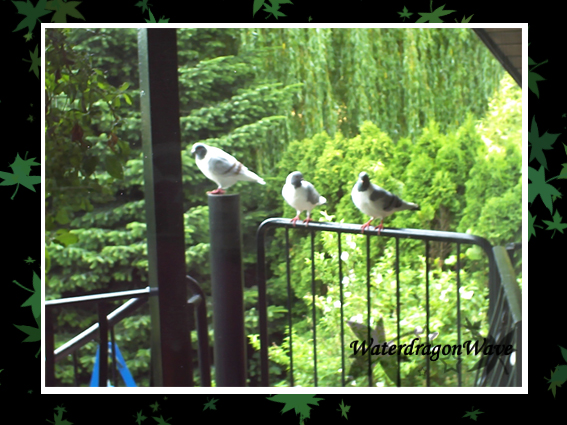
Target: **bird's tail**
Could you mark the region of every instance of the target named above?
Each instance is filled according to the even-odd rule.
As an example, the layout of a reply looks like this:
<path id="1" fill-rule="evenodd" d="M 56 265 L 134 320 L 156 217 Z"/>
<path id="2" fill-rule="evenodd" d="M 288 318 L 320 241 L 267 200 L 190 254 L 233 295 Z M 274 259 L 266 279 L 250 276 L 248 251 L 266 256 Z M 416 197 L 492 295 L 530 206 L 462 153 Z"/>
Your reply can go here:
<path id="1" fill-rule="evenodd" d="M 405 209 L 412 210 L 420 210 L 420 206 L 419 205 L 414 203 L 406 202 L 407 206 L 407 208 Z"/>
<path id="2" fill-rule="evenodd" d="M 242 171 L 241 169 L 241 174 L 242 180 L 258 182 L 257 183 L 264 185 L 266 184 L 264 180 L 260 177 L 251 171 L 247 169 L 243 169 Z"/>

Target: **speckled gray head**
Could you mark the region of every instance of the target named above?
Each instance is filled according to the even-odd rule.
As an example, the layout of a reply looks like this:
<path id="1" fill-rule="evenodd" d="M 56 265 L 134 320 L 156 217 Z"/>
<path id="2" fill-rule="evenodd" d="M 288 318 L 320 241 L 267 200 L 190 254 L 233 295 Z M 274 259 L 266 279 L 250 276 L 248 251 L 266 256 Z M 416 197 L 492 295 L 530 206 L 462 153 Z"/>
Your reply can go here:
<path id="1" fill-rule="evenodd" d="M 370 181 L 369 177 L 367 173 L 363 171 L 359 175 L 358 188 L 357 188 L 359 192 L 362 192 L 368 189 L 369 185 L 370 185 Z"/>
<path id="2" fill-rule="evenodd" d="M 193 156 L 197 156 L 198 159 L 202 159 L 206 156 L 207 152 L 206 148 L 203 144 L 199 143 L 195 143 L 197 144 L 194 144 L 191 151 L 191 155 Z"/>
<path id="3" fill-rule="evenodd" d="M 303 176 L 301 172 L 297 171 L 295 171 L 290 174 L 288 178 L 290 179 L 290 183 L 296 188 L 300 187 L 301 185 L 301 181 L 303 180 Z"/>

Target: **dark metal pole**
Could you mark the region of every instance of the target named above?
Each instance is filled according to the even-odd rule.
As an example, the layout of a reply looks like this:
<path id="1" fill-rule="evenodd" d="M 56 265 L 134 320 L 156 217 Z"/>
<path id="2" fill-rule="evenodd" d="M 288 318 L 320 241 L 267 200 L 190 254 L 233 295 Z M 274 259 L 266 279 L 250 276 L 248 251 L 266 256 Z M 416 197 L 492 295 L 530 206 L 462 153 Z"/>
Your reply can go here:
<path id="1" fill-rule="evenodd" d="M 182 148 L 180 135 L 176 29 L 138 29 L 138 38 L 144 167 L 144 176 L 150 286 L 159 288 L 158 300 L 150 299 L 150 308 L 152 323 L 151 341 L 152 357 L 152 386 L 193 386 L 190 329 L 186 314 L 187 290 L 185 282 L 185 255 L 181 153 Z"/>
<path id="2" fill-rule="evenodd" d="M 238 194 L 231 195 L 208 195 L 210 239 L 211 276 L 213 307 L 214 337 L 214 357 L 216 380 L 216 385 L 223 387 L 246 386 L 246 355 L 244 325 L 243 285 L 242 252 L 240 198 Z"/>

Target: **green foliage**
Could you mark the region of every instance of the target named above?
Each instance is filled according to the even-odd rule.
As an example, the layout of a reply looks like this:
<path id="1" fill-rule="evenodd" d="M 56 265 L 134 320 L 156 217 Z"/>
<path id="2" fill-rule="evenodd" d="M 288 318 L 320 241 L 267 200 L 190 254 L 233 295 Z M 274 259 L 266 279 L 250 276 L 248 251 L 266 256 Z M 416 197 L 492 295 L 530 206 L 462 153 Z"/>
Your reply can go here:
<path id="1" fill-rule="evenodd" d="M 421 206 L 421 212 L 398 212 L 386 220 L 385 226 L 470 231 L 498 244 L 518 241 L 521 218 L 519 103 L 508 103 L 517 94 L 509 84 L 487 105 L 503 71 L 470 30 L 328 29 L 188 29 L 178 30 L 179 73 L 185 237 L 187 273 L 197 279 L 205 291 L 210 314 L 209 218 L 205 192 L 216 187 L 198 169 L 189 152 L 193 143 L 202 142 L 225 149 L 266 180 L 266 187 L 240 182 L 233 189 L 241 194 L 245 292 L 245 326 L 249 344 L 249 386 L 259 385 L 259 351 L 256 273 L 256 229 L 264 219 L 274 216 L 292 217 L 295 212 L 281 198 L 281 188 L 288 173 L 299 169 L 328 201 L 313 211 L 313 218 L 325 221 L 360 223 L 367 220 L 352 204 L 350 193 L 360 171 L 367 171 L 374 182 Z M 46 40 L 46 205 L 48 278 L 46 292 L 48 299 L 139 288 L 147 285 L 148 267 L 137 58 L 136 29 L 49 29 Z M 271 382 L 286 386 L 289 346 L 288 315 L 292 316 L 295 384 L 313 385 L 312 306 L 316 311 L 319 385 L 341 385 L 340 332 L 344 328 L 346 347 L 355 337 L 346 322 L 351 319 L 366 325 L 366 237 L 358 235 L 342 236 L 343 254 L 338 255 L 336 234 L 321 233 L 314 236 L 315 286 L 311 286 L 310 234 L 300 229 L 290 232 L 291 300 L 287 301 L 285 231 L 281 229 L 268 236 L 266 258 L 269 265 L 268 298 Z M 430 244 L 431 331 L 440 331 L 439 344 L 456 344 L 456 253 L 453 246 Z M 370 239 L 371 328 L 383 321 L 387 339 L 396 338 L 395 245 L 384 238 Z M 400 271 L 403 335 L 417 326 L 424 327 L 425 271 L 423 243 L 406 240 L 400 242 Z M 149 307 L 144 307 L 115 326 L 115 337 L 138 386 L 149 386 Z M 462 313 L 486 332 L 486 261 L 478 250 L 460 252 Z M 56 347 L 96 322 L 95 307 L 62 308 L 56 319 Z M 78 352 L 79 385 L 88 383 L 97 346 L 93 341 Z M 420 358 L 402 362 L 402 385 L 423 385 Z M 442 362 L 432 362 L 433 386 L 455 385 L 456 373 L 445 372 Z M 62 385 L 73 385 L 73 366 L 70 358 L 57 363 L 56 377 Z M 348 385 L 366 385 L 366 378 L 354 368 L 347 349 Z M 394 385 L 382 362 L 374 367 L 374 384 Z M 470 339 L 471 332 L 462 328 L 463 340 Z M 341 304 L 339 280 L 344 290 Z M 210 342 L 215 337 L 209 325 Z"/>
<path id="2" fill-rule="evenodd" d="M 502 68 L 471 29 L 368 29 L 364 28 L 342 29 L 264 29 L 250 28 L 241 31 L 242 51 L 254 51 L 259 48 L 265 49 L 262 66 L 258 69 L 260 78 L 271 78 L 289 85 L 300 82 L 304 84 L 287 113 L 286 131 L 291 140 L 310 138 L 323 131 L 333 136 L 338 130 L 346 137 L 355 137 L 364 121 L 371 120 L 396 141 L 401 137 L 414 136 L 432 119 L 438 122 L 442 131 L 459 126 L 467 113 L 472 112 L 476 118 L 480 118 L 504 74 Z"/>

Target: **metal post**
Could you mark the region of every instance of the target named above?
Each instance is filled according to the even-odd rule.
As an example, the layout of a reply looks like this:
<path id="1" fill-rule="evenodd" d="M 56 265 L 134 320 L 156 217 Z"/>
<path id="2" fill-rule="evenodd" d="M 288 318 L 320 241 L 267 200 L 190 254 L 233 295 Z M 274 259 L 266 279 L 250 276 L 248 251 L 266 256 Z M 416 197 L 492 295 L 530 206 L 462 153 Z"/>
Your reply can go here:
<path id="1" fill-rule="evenodd" d="M 158 300 L 150 299 L 151 324 L 152 374 L 151 385 L 156 386 L 167 386 L 184 387 L 193 385 L 191 353 L 190 328 L 187 320 L 185 306 L 187 299 L 184 231 L 181 153 L 182 149 L 180 135 L 176 29 L 138 29 L 138 36 L 143 147 L 144 159 L 144 176 L 150 286 L 159 288 Z"/>
<path id="2" fill-rule="evenodd" d="M 238 194 L 231 195 L 208 195 L 210 239 L 211 276 L 213 307 L 214 339 L 214 357 L 216 380 L 216 385 L 223 387 L 246 385 L 246 358 L 244 322 L 243 286 L 242 252 L 240 198 Z"/>

